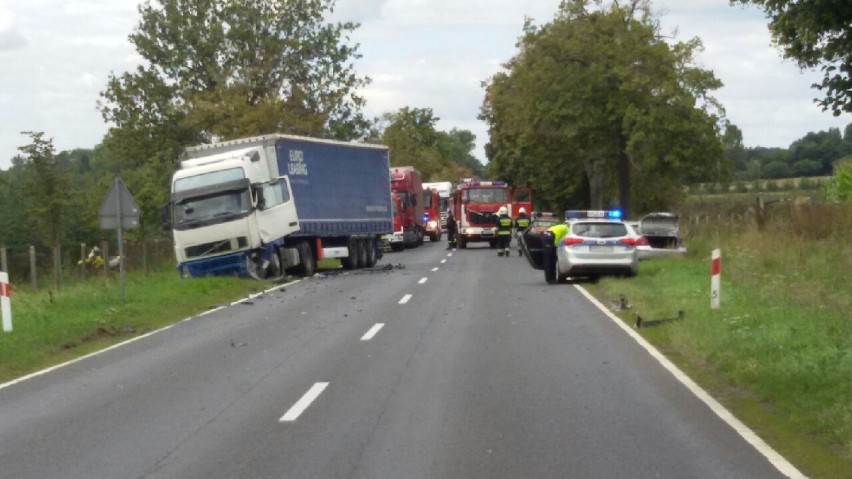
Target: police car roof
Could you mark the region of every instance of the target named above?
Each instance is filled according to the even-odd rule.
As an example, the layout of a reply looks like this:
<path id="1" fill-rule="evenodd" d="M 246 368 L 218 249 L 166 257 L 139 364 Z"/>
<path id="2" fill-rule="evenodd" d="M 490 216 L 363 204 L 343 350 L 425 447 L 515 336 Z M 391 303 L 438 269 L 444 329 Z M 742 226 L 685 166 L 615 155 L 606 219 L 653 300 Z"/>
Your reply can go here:
<path id="1" fill-rule="evenodd" d="M 615 209 L 617 210 L 565 210 L 565 217 L 567 221 L 572 222 L 583 220 L 595 220 L 599 221 L 604 220 L 610 220 L 616 222 L 621 222 L 622 218 L 622 211 Z"/>

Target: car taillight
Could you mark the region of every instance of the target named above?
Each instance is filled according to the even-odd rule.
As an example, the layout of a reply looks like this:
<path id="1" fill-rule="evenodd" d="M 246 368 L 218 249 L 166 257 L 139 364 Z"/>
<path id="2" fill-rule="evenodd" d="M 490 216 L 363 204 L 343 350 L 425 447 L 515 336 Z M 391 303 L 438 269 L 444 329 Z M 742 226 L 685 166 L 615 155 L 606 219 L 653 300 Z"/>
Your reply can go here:
<path id="1" fill-rule="evenodd" d="M 648 246 L 649 242 L 645 236 L 641 236 L 637 238 L 624 238 L 619 240 L 620 243 L 632 246 Z"/>
<path id="2" fill-rule="evenodd" d="M 570 246 L 578 244 L 583 243 L 584 240 L 580 238 L 568 237 L 566 237 L 563 241 L 563 245 L 568 246 Z"/>

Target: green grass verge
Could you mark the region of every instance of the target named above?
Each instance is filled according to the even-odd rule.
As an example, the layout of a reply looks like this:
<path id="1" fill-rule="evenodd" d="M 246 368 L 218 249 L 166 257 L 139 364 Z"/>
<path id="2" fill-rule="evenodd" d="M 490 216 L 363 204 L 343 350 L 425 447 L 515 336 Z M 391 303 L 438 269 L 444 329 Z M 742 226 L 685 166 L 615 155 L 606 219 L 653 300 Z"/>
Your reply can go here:
<path id="1" fill-rule="evenodd" d="M 181 280 L 173 270 L 154 274 L 128 274 L 125 283 L 125 300 L 121 300 L 119 284 L 116 278 L 95 278 L 69 285 L 58 292 L 33 292 L 14 290 L 12 296 L 13 332 L 0 335 L 0 383 L 4 382 L 170 324 L 216 306 L 224 304 L 269 287 L 269 283 L 228 277 Z"/>
<path id="2" fill-rule="evenodd" d="M 603 279 L 593 289 L 606 304 L 624 294 L 633 308 L 618 314 L 632 326 L 638 313 L 652 326 L 639 329 L 640 334 L 657 347 L 807 475 L 817 478 L 846 478 L 852 470 L 852 320 L 849 313 L 852 299 L 852 282 L 848 281 L 852 260 L 846 239 L 803 240 L 765 232 L 721 228 L 715 231 L 706 230 L 694 235 L 689 257 L 643 261 L 636 279 Z M 710 310 L 709 256 L 713 247 L 722 247 L 722 309 Z M 677 317 L 679 310 L 685 313 L 683 320 L 656 322 L 652 321 Z"/>
<path id="3" fill-rule="evenodd" d="M 273 286 L 271 282 L 231 277 L 218 277 L 181 279 L 171 266 L 146 275 L 140 272 L 128 273 L 125 283 L 125 295 L 122 302 L 119 282 L 114 275 L 108 278 L 96 277 L 71 282 L 57 292 L 46 290 L 34 292 L 27 286 L 13 289 L 12 300 L 13 332 L 4 334 L 0 332 L 0 383 L 43 369 L 154 330 L 220 305 L 226 304 Z M 318 269 L 327 271 L 341 268 L 339 260 L 329 259 L 318 262 Z"/>

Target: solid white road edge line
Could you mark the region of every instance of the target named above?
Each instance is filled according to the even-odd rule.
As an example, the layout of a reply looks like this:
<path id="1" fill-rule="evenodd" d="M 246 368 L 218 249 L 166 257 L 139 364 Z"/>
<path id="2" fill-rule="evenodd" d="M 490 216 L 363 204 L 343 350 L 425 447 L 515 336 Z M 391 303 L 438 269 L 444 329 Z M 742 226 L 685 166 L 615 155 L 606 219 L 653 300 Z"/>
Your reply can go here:
<path id="1" fill-rule="evenodd" d="M 313 385 L 285 414 L 279 420 L 279 422 L 293 422 L 299 417 L 324 390 L 329 384 L 328 382 L 318 382 Z"/>
<path id="2" fill-rule="evenodd" d="M 400 300 L 398 304 L 405 304 L 412 298 L 412 294 L 405 294 Z"/>
<path id="3" fill-rule="evenodd" d="M 226 308 L 228 306 L 218 306 L 193 316 L 185 318 L 175 323 L 116 344 L 71 360 L 49 367 L 7 382 L 0 385 L 0 390 L 28 380 L 68 366 L 84 360 L 124 346 L 167 330 L 171 328 L 176 324 L 181 322 L 188 321 L 208 315 Z M 301 282 L 303 280 L 299 279 L 291 282 L 270 288 L 260 293 L 254 294 L 230 304 L 232 306 L 273 291 L 280 288 Z"/>
<path id="4" fill-rule="evenodd" d="M 792 479 L 807 478 L 799 470 L 765 442 L 753 431 L 740 421 L 729 411 L 711 396 L 645 339 L 616 316 L 580 285 L 574 285 L 586 298 L 605 314 L 630 336 L 699 399 L 703 402 L 721 419 L 731 427 L 783 474 Z"/>
<path id="5" fill-rule="evenodd" d="M 418 284 L 422 284 L 421 285 L 427 282 L 428 280 L 428 278 L 426 277 L 422 277 L 418 282 Z"/>
<path id="6" fill-rule="evenodd" d="M 369 341 L 381 330 L 385 323 L 377 323 L 372 327 L 361 337 L 361 341 Z"/>

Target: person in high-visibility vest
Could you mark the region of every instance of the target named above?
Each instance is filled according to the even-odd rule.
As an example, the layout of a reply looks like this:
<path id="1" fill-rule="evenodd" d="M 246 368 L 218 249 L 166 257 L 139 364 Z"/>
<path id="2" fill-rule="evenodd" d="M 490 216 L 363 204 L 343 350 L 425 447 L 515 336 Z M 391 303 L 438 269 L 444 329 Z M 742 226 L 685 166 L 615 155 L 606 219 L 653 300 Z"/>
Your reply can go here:
<path id="1" fill-rule="evenodd" d="M 504 206 L 498 210 L 498 213 L 496 219 L 496 226 L 497 244 L 498 256 L 509 256 L 510 251 L 509 249 L 511 240 L 513 221 L 511 217 L 508 214 L 508 209 Z"/>
<path id="2" fill-rule="evenodd" d="M 544 234 L 542 239 L 543 255 L 543 266 L 545 279 L 548 284 L 553 284 L 557 282 L 557 257 L 556 252 L 559 244 L 568 231 L 568 226 L 565 222 L 550 227 Z"/>
<path id="3" fill-rule="evenodd" d="M 521 256 L 522 252 L 520 245 L 520 236 L 523 232 L 528 227 L 530 223 L 530 219 L 527 215 L 525 208 L 521 207 L 519 211 L 519 216 L 514 220 L 515 232 L 515 237 L 516 243 L 518 250 L 518 255 Z"/>

